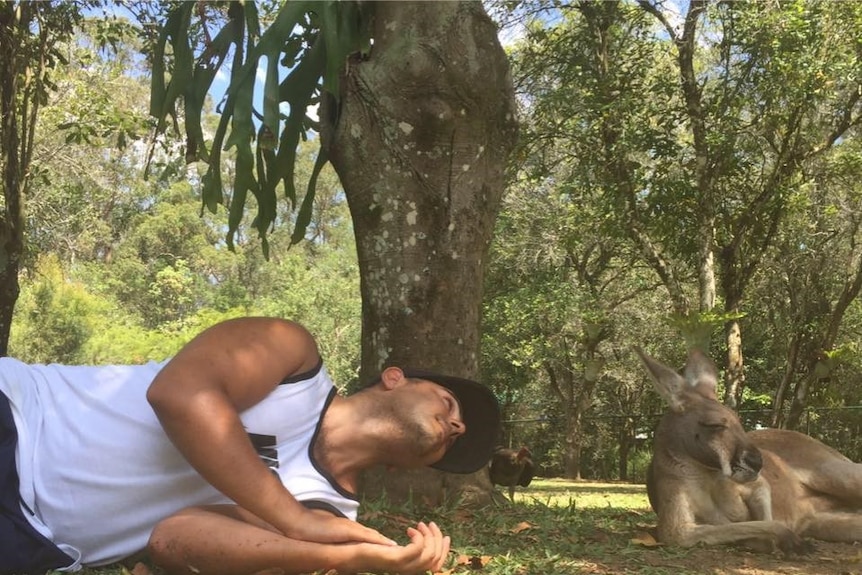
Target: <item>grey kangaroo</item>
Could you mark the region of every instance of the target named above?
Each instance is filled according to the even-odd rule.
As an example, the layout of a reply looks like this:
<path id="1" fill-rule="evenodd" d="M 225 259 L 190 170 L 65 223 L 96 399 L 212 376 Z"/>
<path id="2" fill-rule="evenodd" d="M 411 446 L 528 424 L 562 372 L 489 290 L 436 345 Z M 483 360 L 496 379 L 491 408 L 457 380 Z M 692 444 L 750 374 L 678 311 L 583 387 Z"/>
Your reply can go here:
<path id="1" fill-rule="evenodd" d="M 668 407 L 656 430 L 653 456 L 647 473 L 647 487 L 650 503 L 657 515 L 659 541 L 688 547 L 695 544 L 741 543 L 763 550 L 780 550 L 786 553 L 806 551 L 810 545 L 803 538 L 848 542 L 862 540 L 862 464 L 855 463 L 833 449 L 804 434 L 788 430 L 768 429 L 745 432 L 736 413 L 718 401 L 716 395 L 717 371 L 713 362 L 699 350 L 691 351 L 681 374 L 635 349 Z"/>

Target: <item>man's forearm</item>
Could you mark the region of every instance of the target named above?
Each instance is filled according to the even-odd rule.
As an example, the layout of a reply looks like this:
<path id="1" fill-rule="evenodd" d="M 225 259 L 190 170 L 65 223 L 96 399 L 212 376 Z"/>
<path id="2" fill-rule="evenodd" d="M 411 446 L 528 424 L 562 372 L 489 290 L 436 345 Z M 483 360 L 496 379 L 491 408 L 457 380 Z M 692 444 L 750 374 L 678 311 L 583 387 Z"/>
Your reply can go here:
<path id="1" fill-rule="evenodd" d="M 320 544 L 291 539 L 257 524 L 247 522 L 241 510 L 233 506 L 217 506 L 217 507 L 186 510 L 161 522 L 152 532 L 148 550 L 154 562 L 170 574 L 239 575 L 275 569 L 285 574 L 311 572 L 323 569 L 335 569 L 345 573 L 368 567 L 368 544 Z"/>

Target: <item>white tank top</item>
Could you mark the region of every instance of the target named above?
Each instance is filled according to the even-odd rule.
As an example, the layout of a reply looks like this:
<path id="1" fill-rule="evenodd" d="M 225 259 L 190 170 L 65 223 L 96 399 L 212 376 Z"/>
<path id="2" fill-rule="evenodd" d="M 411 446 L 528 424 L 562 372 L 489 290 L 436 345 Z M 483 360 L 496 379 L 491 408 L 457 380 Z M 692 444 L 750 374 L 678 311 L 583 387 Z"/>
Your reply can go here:
<path id="1" fill-rule="evenodd" d="M 21 484 L 22 511 L 34 527 L 77 561 L 67 570 L 77 570 L 82 565 L 99 565 L 115 562 L 144 548 L 156 522 L 187 506 L 231 502 L 199 476 L 167 438 L 145 397 L 147 387 L 166 362 L 132 366 L 96 366 L 27 365 L 11 358 L 0 358 L 0 388 L 9 398 L 19 437 L 17 463 Z M 323 508 L 355 520 L 359 501 L 318 468 L 310 449 L 324 413 L 336 391 L 323 365 L 311 372 L 284 382 L 260 403 L 239 414 L 259 455 L 298 500 L 310 507 Z"/>

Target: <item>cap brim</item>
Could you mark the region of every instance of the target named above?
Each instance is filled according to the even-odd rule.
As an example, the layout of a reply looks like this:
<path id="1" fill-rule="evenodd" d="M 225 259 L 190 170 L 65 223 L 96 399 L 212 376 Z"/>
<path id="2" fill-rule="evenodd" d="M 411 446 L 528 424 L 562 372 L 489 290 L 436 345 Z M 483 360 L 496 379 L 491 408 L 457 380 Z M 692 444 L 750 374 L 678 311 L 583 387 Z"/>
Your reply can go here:
<path id="1" fill-rule="evenodd" d="M 495 396 L 488 388 L 472 380 L 439 374 L 422 370 L 404 369 L 405 377 L 431 381 L 445 387 L 453 393 L 459 401 L 466 430 L 447 451 L 443 458 L 430 466 L 434 468 L 448 472 L 465 474 L 476 472 L 487 464 L 498 441 L 501 417 L 499 405 Z"/>

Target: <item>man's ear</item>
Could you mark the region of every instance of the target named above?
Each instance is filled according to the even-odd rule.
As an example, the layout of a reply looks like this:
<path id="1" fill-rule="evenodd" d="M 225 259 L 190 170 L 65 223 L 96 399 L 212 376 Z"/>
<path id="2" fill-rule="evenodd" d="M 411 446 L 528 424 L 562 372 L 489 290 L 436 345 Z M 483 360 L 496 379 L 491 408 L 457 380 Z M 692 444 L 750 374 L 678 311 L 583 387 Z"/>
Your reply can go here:
<path id="1" fill-rule="evenodd" d="M 388 390 L 397 388 L 407 383 L 407 381 L 402 370 L 397 367 L 387 367 L 381 374 L 381 381 L 384 389 Z"/>

